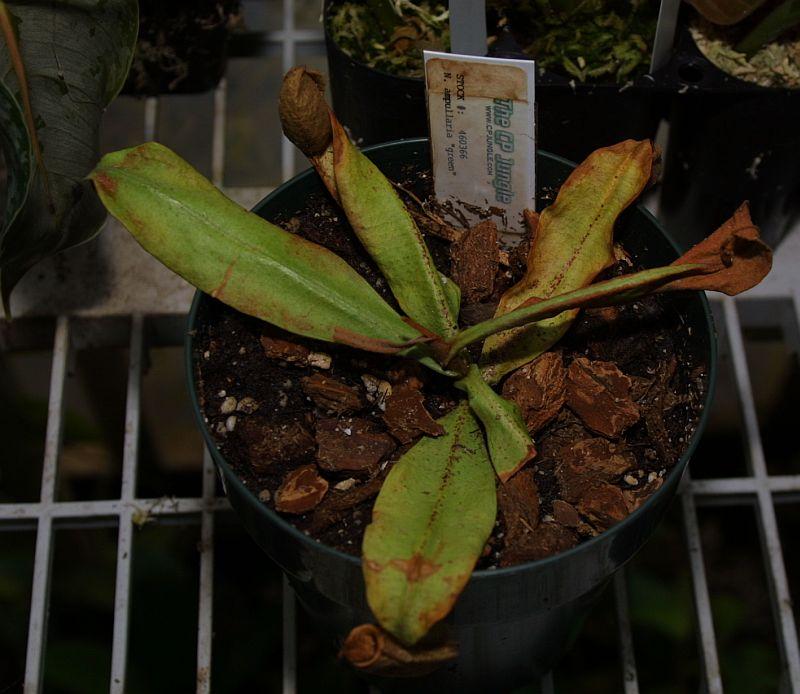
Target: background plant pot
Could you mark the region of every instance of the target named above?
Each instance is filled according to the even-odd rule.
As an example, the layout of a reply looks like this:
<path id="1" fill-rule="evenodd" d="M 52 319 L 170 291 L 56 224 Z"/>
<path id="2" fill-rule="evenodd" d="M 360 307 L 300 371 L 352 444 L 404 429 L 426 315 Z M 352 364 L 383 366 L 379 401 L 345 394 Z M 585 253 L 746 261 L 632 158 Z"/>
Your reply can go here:
<path id="1" fill-rule="evenodd" d="M 240 0 L 172 0 L 168 3 L 161 0 L 139 0 L 140 24 L 136 50 L 131 68 L 122 93 L 146 96 L 174 93 L 194 93 L 208 91 L 217 85 L 225 71 L 227 60 L 227 46 L 231 28 L 239 14 Z"/>
<path id="2" fill-rule="evenodd" d="M 674 80 L 684 86 L 674 96 L 670 111 L 670 133 L 665 162 L 660 214 L 666 226 L 679 242 L 686 246 L 693 244 L 724 221 L 743 200 L 750 200 L 753 220 L 760 226 L 764 240 L 774 246 L 780 241 L 800 215 L 800 89 L 765 88 L 733 77 L 719 70 L 700 52 L 689 32 L 685 18 L 673 59 L 667 69 Z"/>
<path id="3" fill-rule="evenodd" d="M 536 76 L 537 121 L 537 143 L 543 149 L 576 161 L 582 161 L 592 150 L 629 138 L 652 139 L 668 105 L 668 88 L 659 77 L 643 76 L 627 87 L 614 83 L 592 84 L 571 83 L 568 77 L 546 71 Z M 342 51 L 330 35 L 328 17 L 337 0 L 327 0 L 325 6 L 325 35 L 333 106 L 340 120 L 360 144 L 369 145 L 401 138 L 427 136 L 428 128 L 424 82 L 422 78 L 400 77 L 371 68 L 351 58 Z M 507 31 L 491 49 L 492 56 L 530 60 Z M 498 18 L 489 16 L 490 23 Z"/>
<path id="4" fill-rule="evenodd" d="M 397 76 L 371 68 L 355 60 L 342 51 L 331 36 L 329 28 L 329 17 L 336 0 L 326 0 L 323 20 L 329 71 L 329 79 L 334 111 L 359 145 L 369 145 L 404 138 L 424 136 L 428 135 L 428 126 L 424 83 L 423 79 Z"/>
<path id="5" fill-rule="evenodd" d="M 460 653 L 458 661 L 410 685 L 407 681 L 382 681 L 379 686 L 385 690 L 413 687 L 414 691 L 447 691 L 470 692 L 505 691 L 545 673 L 570 644 L 592 604 L 616 570 L 629 560 L 648 538 L 664 514 L 705 424 L 716 371 L 716 341 L 708 305 L 702 293 L 680 297 L 676 307 L 692 330 L 692 349 L 709 364 L 709 379 L 703 418 L 680 460 L 670 472 L 663 486 L 639 509 L 611 529 L 569 551 L 541 561 L 493 571 L 476 571 L 444 627 L 459 644 Z M 218 450 L 204 423 L 196 391 L 193 335 L 212 299 L 198 292 L 190 312 L 186 346 L 186 365 L 195 416 L 222 478 L 227 495 L 251 536 L 285 571 L 300 600 L 320 628 L 340 639 L 355 625 L 373 620 L 366 603 L 360 561 L 323 545 L 302 534 L 257 499 L 252 490 L 246 488 Z M 634 255 L 646 265 L 662 265 L 678 257 L 674 245 L 646 210 L 638 206 L 621 218 L 618 237 Z M 310 194 L 323 191 L 316 173 L 307 170 L 279 188 L 254 208 L 255 213 L 269 219 L 282 212 L 292 214 L 303 206 Z M 425 139 L 385 144 L 366 151 L 388 176 L 398 176 L 408 163 L 429 161 L 430 152 Z M 542 152 L 538 153 L 539 187 L 560 186 L 574 166 L 564 160 Z"/>
<path id="6" fill-rule="evenodd" d="M 641 76 L 625 86 L 614 82 L 596 83 L 583 83 L 548 70 L 536 71 L 536 119 L 537 145 L 545 150 L 574 161 L 583 161 L 593 150 L 627 139 L 654 139 L 658 126 L 668 107 L 671 82 L 664 79 L 663 72 Z M 500 36 L 492 48 L 493 56 L 531 60 L 507 29 Z"/>

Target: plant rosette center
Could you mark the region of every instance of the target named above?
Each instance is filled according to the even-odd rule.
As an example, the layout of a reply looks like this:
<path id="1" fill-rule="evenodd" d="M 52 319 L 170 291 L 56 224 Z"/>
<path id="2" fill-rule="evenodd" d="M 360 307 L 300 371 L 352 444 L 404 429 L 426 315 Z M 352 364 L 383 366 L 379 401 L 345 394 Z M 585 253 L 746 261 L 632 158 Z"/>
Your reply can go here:
<path id="1" fill-rule="evenodd" d="M 297 338 L 215 302 L 205 304 L 198 317 L 195 360 L 203 412 L 222 453 L 251 490 L 288 521 L 320 542 L 349 554 L 359 555 L 377 494 L 397 459 L 422 438 L 443 433 L 436 420 L 451 412 L 464 396 L 450 380 L 408 359 L 377 357 L 350 348 Z M 639 507 L 661 484 L 693 435 L 704 401 L 708 366 L 693 348 L 676 299 L 657 295 L 630 305 L 585 311 L 557 347 L 505 379 L 500 392 L 517 405 L 539 452 L 507 486 L 496 480 L 500 512 L 475 568 L 484 569 L 510 566 L 551 556 L 599 534 Z M 466 240 L 454 246 L 441 238 L 431 219 L 420 215 L 420 226 L 440 272 L 462 279 L 462 322 L 492 314 L 503 293 L 524 275 L 523 245 L 505 263 Z M 337 252 L 390 298 L 347 222 L 326 195 L 314 195 L 297 215 L 273 220 Z M 328 491 L 320 494 L 321 483 L 309 486 L 308 505 L 294 512 L 279 505 L 282 492 L 298 471 L 313 465 Z M 429 171 L 418 171 L 399 181 L 435 209 Z M 607 277 L 628 273 L 635 268 L 625 258 L 606 270 Z M 419 563 L 408 568 L 424 574 L 427 565 Z"/>

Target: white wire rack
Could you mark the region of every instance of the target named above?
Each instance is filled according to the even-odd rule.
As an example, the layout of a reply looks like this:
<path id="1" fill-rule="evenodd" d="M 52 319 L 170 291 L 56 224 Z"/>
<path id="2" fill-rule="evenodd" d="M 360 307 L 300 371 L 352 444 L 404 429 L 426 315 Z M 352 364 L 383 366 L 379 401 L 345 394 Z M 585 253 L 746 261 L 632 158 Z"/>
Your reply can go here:
<path id="1" fill-rule="evenodd" d="M 42 692 L 54 523 L 66 519 L 114 519 L 118 527 L 110 693 L 125 692 L 127 663 L 134 514 L 144 508 L 152 517 L 200 517 L 199 594 L 197 633 L 197 693 L 212 692 L 211 668 L 214 529 L 215 515 L 229 508 L 226 499 L 215 497 L 214 470 L 209 454 L 204 455 L 201 496 L 189 498 L 139 498 L 135 496 L 141 415 L 141 384 L 146 322 L 158 323 L 158 344 L 181 344 L 181 318 L 177 312 L 170 318 L 152 318 L 140 312 L 130 315 L 130 328 L 119 332 L 119 317 L 95 317 L 57 316 L 53 341 L 46 440 L 39 502 L 0 504 L 0 530 L 17 528 L 26 521 L 37 527 L 24 685 L 25 694 Z M 771 281 L 739 300 L 713 298 L 720 319 L 719 330 L 734 367 L 737 394 L 743 418 L 749 472 L 748 476 L 693 480 L 686 474 L 681 487 L 680 498 L 693 585 L 696 622 L 703 668 L 701 690 L 715 694 L 723 691 L 709 592 L 697 515 L 698 505 L 749 505 L 755 507 L 781 659 L 783 691 L 800 692 L 800 650 L 775 512 L 775 502 L 800 491 L 800 475 L 768 475 L 743 340 L 742 324 L 779 325 L 792 340 L 791 349 L 799 353 L 796 337 L 800 332 L 800 292 L 793 277 L 794 259 L 800 258 L 800 230 L 782 246 Z M 63 422 L 65 382 L 70 351 L 98 338 L 119 344 L 121 334 L 128 337 L 129 356 L 121 488 L 119 498 L 93 501 L 57 501 L 55 493 Z M 295 63 L 299 50 L 323 54 L 322 34 L 317 30 L 296 30 L 294 0 L 283 0 L 283 29 L 265 34 L 264 53 L 280 52 L 284 71 Z M 635 694 L 639 688 L 624 571 L 613 580 L 621 660 L 620 689 Z M 284 580 L 283 595 L 283 693 L 296 692 L 296 667 L 295 598 Z M 215 91 L 212 148 L 212 180 L 222 187 L 225 164 L 225 121 L 227 88 L 224 80 Z M 24 348 L 33 338 L 24 330 L 5 325 L 0 348 Z M 144 138 L 155 139 L 159 101 L 148 99 L 144 111 Z M 281 148 L 281 167 L 284 180 L 294 173 L 295 156 L 292 146 L 284 138 Z M 239 199 L 257 199 L 266 191 L 261 188 L 228 190 Z M 543 693 L 555 691 L 552 676 L 540 682 Z"/>

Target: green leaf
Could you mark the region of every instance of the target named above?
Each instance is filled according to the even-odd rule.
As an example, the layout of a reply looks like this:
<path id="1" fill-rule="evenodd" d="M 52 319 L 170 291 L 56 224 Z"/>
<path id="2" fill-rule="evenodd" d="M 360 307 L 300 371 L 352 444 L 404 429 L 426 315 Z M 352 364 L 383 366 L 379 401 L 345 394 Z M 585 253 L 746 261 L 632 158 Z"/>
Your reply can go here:
<path id="1" fill-rule="evenodd" d="M 90 239 L 99 229 L 106 213 L 85 178 L 98 159 L 98 131 L 102 113 L 124 83 L 133 53 L 138 27 L 136 0 L 65 0 L 61 2 L 0 2 L 0 26 L 5 40 L 0 50 L 0 78 L 6 88 L 0 92 L 0 129 L 17 131 L 13 143 L 3 137 L 3 151 L 9 170 L 13 199 L 0 233 L 0 288 L 6 308 L 12 288 L 35 263 L 50 255 Z M 28 145 L 20 141 L 14 106 L 10 104 L 11 95 L 26 116 Z M 20 197 L 29 169 L 25 157 L 11 149 L 30 150 L 36 162 L 35 175 L 27 187 L 27 195 Z"/>
<path id="2" fill-rule="evenodd" d="M 335 178 L 341 204 L 354 231 L 385 277 L 400 306 L 408 316 L 426 329 L 442 337 L 451 337 L 456 330 L 457 316 L 453 314 L 442 281 L 420 232 L 408 211 L 391 184 L 377 167 L 352 144 L 336 118 L 332 116 Z"/>
<path id="3" fill-rule="evenodd" d="M 241 208 L 175 153 L 156 142 L 106 155 L 90 175 L 104 204 L 148 252 L 195 286 L 240 311 L 262 319 L 294 333 L 318 339 L 349 344 L 375 351 L 397 351 L 396 346 L 418 339 L 421 334 L 402 319 L 355 270 L 329 250 L 286 231 Z"/>
<path id="4" fill-rule="evenodd" d="M 25 117 L 22 108 L 4 83 L 0 82 L 0 122 L 4 125 L 0 130 L 0 145 L 5 158 L 5 166 L 8 173 L 7 192 L 1 229 L 7 229 L 13 224 L 27 198 L 29 189 L 34 173 L 34 158 L 31 143 L 25 123 Z"/>
<path id="5" fill-rule="evenodd" d="M 469 367 L 468 374 L 454 385 L 467 393 L 470 407 L 481 422 L 485 430 L 490 459 L 497 474 L 502 482 L 506 482 L 537 453 L 519 409 L 516 405 L 495 392 L 484 380 L 478 367 L 474 364 Z"/>
<path id="6" fill-rule="evenodd" d="M 775 40 L 787 31 L 797 26 L 800 21 L 800 0 L 786 0 L 777 6 L 753 28 L 734 49 L 751 57 L 763 46 Z"/>
<path id="7" fill-rule="evenodd" d="M 437 421 L 446 429 L 445 435 L 435 438 L 423 438 L 397 461 L 385 481 L 373 509 L 372 522 L 366 529 L 363 544 L 363 567 L 369 605 L 382 627 L 410 646 L 423 637 L 432 626 L 447 615 L 466 584 L 492 530 L 496 514 L 495 480 L 480 427 L 466 403 L 461 403 L 450 413 Z"/>
<path id="8" fill-rule="evenodd" d="M 451 316 L 458 316 L 460 311 L 461 301 L 461 290 L 458 284 L 453 280 L 440 273 L 440 276 L 448 306 Z"/>
<path id="9" fill-rule="evenodd" d="M 703 264 L 675 265 L 646 270 L 593 284 L 587 287 L 555 296 L 545 300 L 532 300 L 530 304 L 525 304 L 514 310 L 470 327 L 460 332 L 452 342 L 446 362 L 450 360 L 468 345 L 498 333 L 552 317 L 565 312 L 587 307 L 607 306 L 633 300 L 652 291 L 659 286 L 671 280 L 702 274 L 706 271 Z"/>
<path id="10" fill-rule="evenodd" d="M 650 141 L 627 140 L 614 146 L 598 149 L 573 171 L 561 188 L 554 203 L 542 211 L 528 258 L 526 275 L 503 295 L 495 315 L 500 316 L 516 308 L 533 297 L 543 299 L 588 285 L 599 272 L 613 263 L 613 239 L 614 225 L 619 214 L 636 199 L 650 179 L 654 154 Z M 484 375 L 490 383 L 495 383 L 504 375 L 530 361 L 551 347 L 565 334 L 577 313 L 570 312 L 525 328 L 491 337 L 484 346 L 481 360 Z"/>

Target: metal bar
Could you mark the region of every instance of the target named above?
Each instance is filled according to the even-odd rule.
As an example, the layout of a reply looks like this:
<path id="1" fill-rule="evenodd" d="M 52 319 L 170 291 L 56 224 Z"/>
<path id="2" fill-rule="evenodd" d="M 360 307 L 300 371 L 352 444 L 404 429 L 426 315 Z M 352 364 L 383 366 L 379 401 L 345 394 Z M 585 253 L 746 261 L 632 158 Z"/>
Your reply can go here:
<path id="1" fill-rule="evenodd" d="M 132 502 L 135 497 L 141 406 L 141 385 L 144 330 L 144 319 L 142 315 L 133 315 L 131 328 L 123 451 L 122 476 L 120 498 L 122 505 L 120 509 L 117 552 L 116 576 L 112 646 L 111 680 L 109 690 L 111 694 L 122 694 L 125 690 L 127 658 L 131 571 L 133 544 Z"/>
<path id="2" fill-rule="evenodd" d="M 635 655 L 628 604 L 627 588 L 625 570 L 621 569 L 614 577 L 614 590 L 617 616 L 619 640 L 623 674 L 623 685 L 625 694 L 639 694 L 638 678 L 635 660 Z"/>
<path id="3" fill-rule="evenodd" d="M 283 581 L 282 601 L 283 649 L 283 673 L 282 694 L 295 694 L 296 690 L 296 601 L 295 596 L 286 576 L 284 574 Z"/>
<path id="4" fill-rule="evenodd" d="M 211 663 L 213 628 L 214 524 L 213 508 L 215 489 L 214 467 L 210 453 L 205 448 L 203 452 L 202 485 L 202 497 L 205 505 L 201 517 L 200 562 L 200 573 L 199 588 L 196 693 L 207 694 L 211 691 Z M 212 139 L 212 182 L 222 188 L 224 176 L 227 81 L 224 77 L 215 91 L 214 100 L 214 117 Z"/>
<path id="5" fill-rule="evenodd" d="M 218 187 L 222 188 L 224 181 L 226 116 L 227 84 L 227 78 L 223 77 L 214 93 L 214 116 L 212 134 L 212 159 L 211 163 L 212 181 Z"/>
<path id="6" fill-rule="evenodd" d="M 47 619 L 49 608 L 49 592 L 51 573 L 52 543 L 52 519 L 48 511 L 55 498 L 57 464 L 61 449 L 63 416 L 63 398 L 69 350 L 69 319 L 65 316 L 59 316 L 55 331 L 48 406 L 48 413 L 40 497 L 40 512 L 38 522 L 27 645 L 24 694 L 38 694 L 42 688 L 44 653 Z"/>
<path id="7" fill-rule="evenodd" d="M 118 500 L 81 501 L 73 502 L 58 502 L 46 505 L 41 503 L 0 504 L 0 522 L 5 521 L 35 520 L 44 514 L 54 519 L 113 517 L 120 514 L 125 505 L 129 505 L 133 513 L 134 522 L 141 525 L 156 517 L 197 514 L 203 511 L 207 506 L 202 498 L 181 498 L 164 496 L 157 498 L 135 499 L 129 502 Z M 231 509 L 226 497 L 219 497 L 214 500 L 212 507 L 214 511 L 222 511 Z"/>
<path id="8" fill-rule="evenodd" d="M 778 628 L 778 637 L 786 675 L 793 691 L 800 691 L 800 651 L 790 595 L 772 497 L 766 483 L 757 488 L 757 516 L 762 545 L 766 553 L 767 575 L 773 609 Z M 765 482 L 768 476 L 748 368 L 741 327 L 736 304 L 732 298 L 725 298 L 723 304 L 728 342 L 734 367 L 735 378 L 748 444 L 748 461 L 754 477 Z"/>
<path id="9" fill-rule="evenodd" d="M 295 57 L 294 0 L 283 0 L 283 30 L 282 53 L 282 71 L 284 75 L 294 64 Z M 295 169 L 294 163 L 295 151 L 294 145 L 282 134 L 281 141 L 281 162 L 282 180 L 286 181 L 291 178 Z"/>
<path id="10" fill-rule="evenodd" d="M 695 496 L 710 495 L 727 495 L 756 494 L 763 486 L 771 493 L 800 492 L 800 475 L 777 475 L 764 478 L 747 477 L 700 479 L 692 480 L 692 492 Z"/>
<path id="11" fill-rule="evenodd" d="M 215 471 L 210 454 L 205 449 L 203 457 L 203 500 L 207 504 L 202 513 L 201 523 L 199 604 L 198 609 L 197 674 L 197 694 L 209 694 L 211 690 L 211 661 L 213 630 L 213 610 L 214 518 L 213 511 L 215 484 Z"/>
<path id="12" fill-rule="evenodd" d="M 800 288 L 797 288 L 793 294 L 792 298 L 792 302 L 793 325 L 789 331 L 794 350 L 799 361 L 800 359 Z"/>
<path id="13" fill-rule="evenodd" d="M 283 621 L 283 681 L 282 688 L 283 694 L 294 694 L 296 690 L 296 605 L 294 593 L 284 574 L 283 583 L 282 617 Z M 283 0 L 283 25 L 282 64 L 284 74 L 295 64 L 295 31 L 294 0 Z M 281 138 L 281 164 L 283 180 L 288 180 L 294 173 L 295 168 L 294 163 L 295 151 L 294 147 L 285 136 Z"/>
<path id="14" fill-rule="evenodd" d="M 693 586 L 693 594 L 699 634 L 705 684 L 705 691 L 709 694 L 722 694 L 723 690 L 713 621 L 699 529 L 694 499 L 689 491 L 691 482 L 688 469 L 682 481 L 680 492 L 683 518 Z"/>
<path id="15" fill-rule="evenodd" d="M 274 54 L 280 51 L 287 35 L 284 29 L 272 31 L 256 31 L 237 33 L 230 42 L 228 54 L 232 57 L 261 57 Z M 318 29 L 295 29 L 291 34 L 291 39 L 300 46 L 324 50 L 324 32 Z"/>
<path id="16" fill-rule="evenodd" d="M 650 73 L 654 72 L 664 66 L 668 61 L 673 47 L 677 25 L 678 16 L 681 4 L 680 0 L 661 0 L 651 60 Z"/>
<path id="17" fill-rule="evenodd" d="M 451 49 L 452 53 L 480 56 L 484 56 L 487 51 L 487 33 L 485 0 L 451 0 L 449 4 L 450 17 Z"/>
<path id="18" fill-rule="evenodd" d="M 145 141 L 151 141 L 156 139 L 158 115 L 158 97 L 149 97 L 145 100 L 144 123 L 144 137 Z"/>

